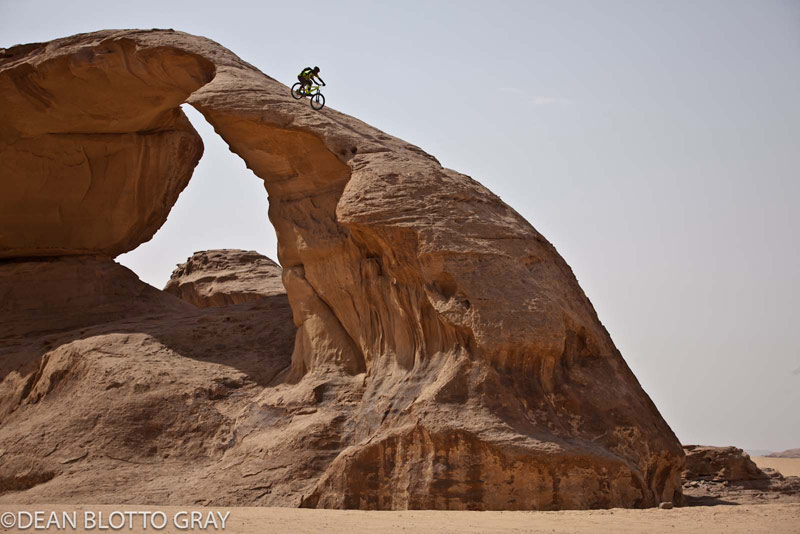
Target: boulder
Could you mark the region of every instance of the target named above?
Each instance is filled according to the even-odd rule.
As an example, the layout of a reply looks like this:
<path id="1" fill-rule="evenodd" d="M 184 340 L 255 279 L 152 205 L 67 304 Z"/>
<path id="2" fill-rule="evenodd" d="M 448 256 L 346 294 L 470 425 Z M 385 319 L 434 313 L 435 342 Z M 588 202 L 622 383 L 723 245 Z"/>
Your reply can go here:
<path id="1" fill-rule="evenodd" d="M 173 79 L 199 82 L 187 101 L 198 109 L 264 184 L 270 199 L 269 217 L 277 232 L 282 275 L 297 330 L 290 364 L 263 383 L 257 400 L 227 407 L 233 437 L 224 461 L 203 474 L 209 502 L 367 509 L 552 509 L 656 506 L 662 502 L 680 503 L 684 455 L 680 444 L 626 364 L 569 267 L 553 246 L 514 210 L 472 178 L 444 167 L 421 149 L 329 108 L 317 112 L 289 95 L 289 89 L 210 40 L 176 31 L 102 31 L 5 51 L 0 74 L 14 67 L 29 73 L 27 94 L 39 93 L 38 78 L 51 80 L 53 88 L 76 83 L 70 69 L 37 71 L 47 64 L 70 65 L 102 50 L 128 50 L 121 58 L 144 57 L 164 68 L 135 70 L 137 75 L 168 95 L 159 82 Z M 6 257 L 45 253 L 32 236 L 19 236 L 14 217 L 0 221 L 0 233 L 13 238 L 0 244 Z M 82 106 L 94 110 L 107 100 L 105 87 L 128 79 L 128 71 L 96 63 L 109 82 L 82 88 Z M 153 113 L 135 107 L 157 130 L 181 100 L 152 98 Z M 48 201 L 50 193 L 40 188 L 11 202 L 19 214 Z M 143 232 L 130 230 L 119 235 L 126 246 L 85 245 L 106 256 L 142 241 Z M 53 112 L 34 123 L 72 123 L 85 109 L 60 111 L 56 99 Z M 217 492 L 211 482 L 246 477 L 254 490 L 240 492 L 241 482 Z M 86 485 L 81 496 L 73 489 L 69 499 L 97 502 L 96 486 Z M 119 124 L 132 124 L 129 111 L 113 109 L 99 120 L 113 125 L 113 113 L 121 113 Z M 161 196 L 155 211 L 165 216 L 172 196 Z M 43 220 L 43 228 L 59 229 L 62 219 Z M 179 438 L 160 425 L 152 434 Z M 223 355 L 229 340 L 214 337 L 220 351 Z M 90 218 L 83 227 L 93 231 L 99 220 Z M 223 314 L 229 306 L 205 312 Z M 71 350 L 100 350 L 93 345 Z"/>
<path id="2" fill-rule="evenodd" d="M 760 469 L 743 450 L 732 446 L 721 447 L 694 445 L 684 445 L 686 456 L 686 469 L 683 475 L 683 491 L 685 503 L 690 506 L 704 506 L 722 504 L 749 504 L 778 501 L 792 503 L 800 502 L 800 477 L 793 476 L 785 477 L 780 473 L 772 469 Z"/>
<path id="3" fill-rule="evenodd" d="M 184 263 L 177 266 L 164 290 L 198 307 L 225 306 L 255 301 L 286 293 L 282 281 L 282 269 L 276 262 L 256 252 L 232 249 L 222 249 L 196 252 Z"/>
<path id="4" fill-rule="evenodd" d="M 686 469 L 683 476 L 687 480 L 707 479 L 711 480 L 735 482 L 747 480 L 756 480 L 769 478 L 750 458 L 743 450 L 732 446 L 721 447 L 692 445 L 685 445 L 684 450 L 686 454 Z"/>

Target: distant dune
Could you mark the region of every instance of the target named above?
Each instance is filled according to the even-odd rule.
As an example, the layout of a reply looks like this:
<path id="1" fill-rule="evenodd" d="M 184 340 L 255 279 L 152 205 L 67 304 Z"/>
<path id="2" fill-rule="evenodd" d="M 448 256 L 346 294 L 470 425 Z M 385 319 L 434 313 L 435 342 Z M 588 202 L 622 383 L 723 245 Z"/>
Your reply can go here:
<path id="1" fill-rule="evenodd" d="M 789 449 L 781 452 L 774 452 L 765 456 L 773 458 L 800 458 L 800 448 L 793 449 Z"/>
<path id="2" fill-rule="evenodd" d="M 745 449 L 745 451 L 749 456 L 753 457 L 764 456 L 768 456 L 774 452 L 772 450 L 764 449 Z"/>

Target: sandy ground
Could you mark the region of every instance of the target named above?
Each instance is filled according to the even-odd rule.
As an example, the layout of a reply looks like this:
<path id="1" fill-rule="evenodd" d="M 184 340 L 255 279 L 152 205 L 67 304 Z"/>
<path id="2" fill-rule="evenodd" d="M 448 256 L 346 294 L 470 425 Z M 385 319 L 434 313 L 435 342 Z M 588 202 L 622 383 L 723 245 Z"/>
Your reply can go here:
<path id="1" fill-rule="evenodd" d="M 780 458 L 758 457 L 753 457 L 752 460 L 761 468 L 772 468 L 777 470 L 785 476 L 800 476 L 800 458 Z"/>
<path id="2" fill-rule="evenodd" d="M 380 534 L 411 533 L 451 534 L 480 533 L 651 533 L 666 532 L 680 534 L 701 532 L 705 534 L 726 533 L 800 533 L 800 504 L 765 504 L 758 505 L 697 507 L 668 510 L 633 510 L 621 509 L 590 511 L 539 512 L 447 512 L 425 511 L 380 512 L 317 510 L 278 508 L 196 508 L 98 505 L 74 506 L 0 506 L 0 521 L 5 525 L 21 511 L 42 511 L 44 522 L 51 512 L 76 514 L 77 529 L 65 528 L 36 529 L 0 528 L 0 532 L 119 532 L 144 534 L 194 532 L 198 531 L 235 533 L 345 534 L 376 533 Z M 167 528 L 142 530 L 142 515 L 132 515 L 134 529 L 123 528 L 115 530 L 107 527 L 125 520 L 122 515 L 110 516 L 112 512 L 151 512 L 162 511 L 168 523 Z M 172 523 L 177 518 L 180 527 L 184 518 L 179 512 L 193 510 L 199 512 L 205 520 L 210 512 L 216 517 L 219 529 L 215 530 L 210 523 L 207 529 L 180 529 Z M 102 515 L 107 529 L 102 531 L 99 524 L 93 529 L 86 529 L 83 523 L 86 511 Z M 218 514 L 230 513 L 223 530 Z"/>

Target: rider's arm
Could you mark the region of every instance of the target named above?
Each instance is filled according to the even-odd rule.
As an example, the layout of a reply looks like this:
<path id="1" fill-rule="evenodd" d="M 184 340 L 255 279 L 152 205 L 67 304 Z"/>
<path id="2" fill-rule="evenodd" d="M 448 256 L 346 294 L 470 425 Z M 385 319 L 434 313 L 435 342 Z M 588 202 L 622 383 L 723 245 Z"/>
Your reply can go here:
<path id="1" fill-rule="evenodd" d="M 321 77 L 317 76 L 317 78 L 324 87 L 326 85 L 324 81 L 323 81 Z"/>

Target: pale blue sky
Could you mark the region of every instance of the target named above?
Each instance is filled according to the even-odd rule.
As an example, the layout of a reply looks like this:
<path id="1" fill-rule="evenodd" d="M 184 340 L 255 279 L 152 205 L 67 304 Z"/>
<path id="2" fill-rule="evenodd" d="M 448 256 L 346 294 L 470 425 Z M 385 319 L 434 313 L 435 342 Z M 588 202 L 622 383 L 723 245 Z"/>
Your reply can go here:
<path id="1" fill-rule="evenodd" d="M 0 46 L 44 40 L 103 28 L 168 27 L 211 37 L 279 80 L 289 84 L 304 65 L 320 65 L 329 105 L 422 147 L 448 166 L 480 180 L 533 223 L 566 258 L 630 366 L 683 442 L 774 449 L 800 447 L 800 313 L 800 254 L 798 246 L 800 183 L 800 2 L 794 1 L 309 2 L 49 1 L 0 1 Z M 161 288 L 175 265 L 199 249 L 230 247 L 256 249 L 275 258 L 275 238 L 266 216 L 267 200 L 261 184 L 192 111 L 186 110 L 206 141 L 206 155 L 163 229 L 150 242 L 119 259 L 147 281 Z"/>

